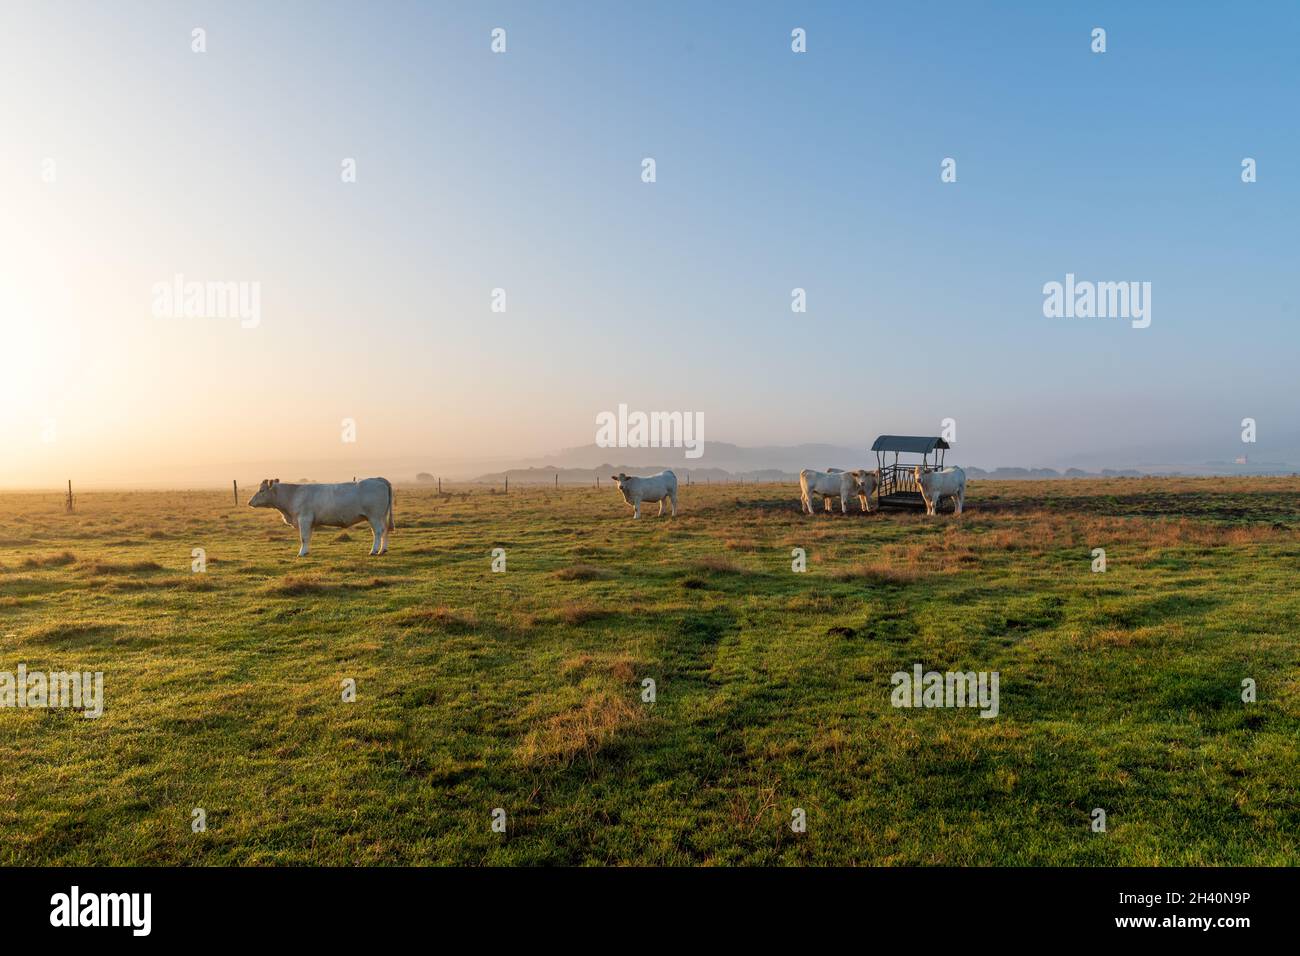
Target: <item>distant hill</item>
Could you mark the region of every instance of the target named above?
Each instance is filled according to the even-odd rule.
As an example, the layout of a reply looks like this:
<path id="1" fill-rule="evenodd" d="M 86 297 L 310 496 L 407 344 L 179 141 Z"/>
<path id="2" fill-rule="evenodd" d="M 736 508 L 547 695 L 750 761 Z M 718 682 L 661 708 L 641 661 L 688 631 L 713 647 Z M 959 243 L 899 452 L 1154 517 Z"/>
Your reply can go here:
<path id="1" fill-rule="evenodd" d="M 759 482 L 794 482 L 798 480 L 798 472 L 778 469 L 761 469 L 735 471 L 719 468 L 685 468 L 678 464 L 653 462 L 641 465 L 603 463 L 593 468 L 559 468 L 554 466 L 515 468 L 484 474 L 471 480 L 476 483 L 500 485 L 507 479 L 514 485 L 556 485 L 583 485 L 593 485 L 621 472 L 629 474 L 651 474 L 667 469 L 677 474 L 680 483 Z M 1048 468 L 1001 467 L 991 470 L 968 466 L 965 470 L 970 479 L 997 480 L 1028 480 L 1115 477 L 1141 477 L 1148 473 L 1133 469 L 1103 469 L 1098 472 L 1089 472 L 1074 467 L 1064 472 Z M 1169 475 L 1191 475 L 1191 472 L 1160 472 Z"/>
<path id="2" fill-rule="evenodd" d="M 566 449 L 556 455 L 476 475 L 471 481 L 487 484 L 502 484 L 507 478 L 513 484 L 556 484 L 591 484 L 620 472 L 645 475 L 671 469 L 682 483 L 797 481 L 800 469 L 875 467 L 875 456 L 866 448 L 814 443 L 786 446 L 743 447 L 723 442 L 709 441 L 699 459 L 687 459 L 682 448 L 633 448 L 613 449 L 590 445 Z M 1001 466 L 990 470 L 964 465 L 971 479 L 1030 480 L 1099 477 L 1139 477 L 1145 475 L 1206 475 L 1289 474 L 1297 469 L 1282 462 L 1241 463 L 1222 461 L 1089 470 L 1078 466 L 1065 469 Z M 962 462 L 956 447 L 947 455 L 950 463 Z"/>

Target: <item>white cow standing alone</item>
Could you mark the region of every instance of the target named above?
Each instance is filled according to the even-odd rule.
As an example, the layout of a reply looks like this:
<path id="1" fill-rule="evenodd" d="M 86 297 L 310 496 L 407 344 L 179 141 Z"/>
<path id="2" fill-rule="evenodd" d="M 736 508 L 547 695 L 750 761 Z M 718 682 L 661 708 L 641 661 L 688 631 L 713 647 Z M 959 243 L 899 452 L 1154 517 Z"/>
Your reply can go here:
<path id="1" fill-rule="evenodd" d="M 913 471 L 926 507 L 926 515 L 935 515 L 941 499 L 951 497 L 955 502 L 955 514 L 962 515 L 967 476 L 962 468 L 954 466 L 935 471 L 925 472 L 918 466 Z"/>
<path id="2" fill-rule="evenodd" d="M 659 503 L 658 517 L 664 514 L 664 501 L 671 501 L 672 517 L 677 516 L 677 478 L 671 470 L 666 470 L 656 475 L 641 477 L 627 475 L 623 473 L 611 477 L 618 487 L 625 501 L 634 507 L 634 519 L 640 518 L 640 506 L 643 501 Z"/>
<path id="3" fill-rule="evenodd" d="M 800 473 L 801 503 L 801 512 L 811 515 L 816 513 L 813 504 L 814 497 L 820 496 L 825 501 L 834 495 L 840 498 L 842 513 L 847 513 L 848 499 L 860 495 L 861 484 L 858 477 L 861 472 L 846 472 L 835 470 L 824 472 L 812 469 L 803 469 Z"/>
<path id="4" fill-rule="evenodd" d="M 392 485 L 386 478 L 368 478 L 358 482 L 330 484 L 287 484 L 275 479 L 265 479 L 248 503 L 252 508 L 271 507 L 279 511 L 286 523 L 298 530 L 301 544 L 298 557 L 308 555 L 312 529 L 318 527 L 350 527 L 364 520 L 370 523 L 374 537 L 371 555 L 387 553 L 390 534 L 394 530 Z"/>

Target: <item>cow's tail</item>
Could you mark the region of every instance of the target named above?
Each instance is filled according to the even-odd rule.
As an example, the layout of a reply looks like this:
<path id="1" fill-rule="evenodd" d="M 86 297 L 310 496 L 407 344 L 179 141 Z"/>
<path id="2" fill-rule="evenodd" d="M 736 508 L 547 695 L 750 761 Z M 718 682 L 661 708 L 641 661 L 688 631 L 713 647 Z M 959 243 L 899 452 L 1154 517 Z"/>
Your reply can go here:
<path id="1" fill-rule="evenodd" d="M 386 479 L 382 479 L 388 489 L 388 506 L 386 516 L 386 530 L 390 531 L 395 530 L 394 513 L 393 507 L 394 495 L 391 483 Z"/>

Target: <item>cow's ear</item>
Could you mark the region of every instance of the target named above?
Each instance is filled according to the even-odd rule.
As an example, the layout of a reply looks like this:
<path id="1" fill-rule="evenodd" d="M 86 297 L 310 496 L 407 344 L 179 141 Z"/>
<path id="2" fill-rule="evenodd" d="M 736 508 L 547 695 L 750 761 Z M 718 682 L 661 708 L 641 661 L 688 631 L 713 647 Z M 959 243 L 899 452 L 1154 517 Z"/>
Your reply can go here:
<path id="1" fill-rule="evenodd" d="M 264 478 L 261 482 L 259 490 L 265 490 L 269 485 L 269 479 Z"/>
<path id="2" fill-rule="evenodd" d="M 280 483 L 280 479 L 276 478 L 272 480 L 272 485 L 276 485 Z"/>

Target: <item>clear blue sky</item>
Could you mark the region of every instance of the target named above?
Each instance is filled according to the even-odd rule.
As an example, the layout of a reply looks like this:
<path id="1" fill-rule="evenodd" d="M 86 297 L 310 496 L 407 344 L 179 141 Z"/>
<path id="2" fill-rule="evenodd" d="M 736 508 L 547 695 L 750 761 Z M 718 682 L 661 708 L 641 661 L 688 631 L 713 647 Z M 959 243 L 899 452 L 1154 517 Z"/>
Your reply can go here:
<path id="1" fill-rule="evenodd" d="M 1232 458 L 1244 416 L 1259 420 L 1258 457 L 1297 446 L 1295 363 L 1299 347 L 1300 4 L 1011 4 L 758 3 L 6 4 L 0 19 L 0 169 L 14 214 L 0 224 L 4 301 L 33 360 L 7 396 L 6 438 L 41 469 L 65 464 L 28 441 L 37 418 L 58 417 L 63 453 L 99 457 L 120 474 L 173 461 L 323 458 L 337 451 L 340 417 L 353 416 L 368 454 L 530 454 L 593 441 L 595 413 L 618 406 L 704 412 L 708 438 L 748 445 L 826 441 L 865 446 L 879 432 L 934 433 L 951 416 L 967 464 L 1063 464 L 1093 453 L 1121 466 L 1128 449 Z M 261 282 L 262 326 L 164 323 L 149 314 L 149 286 L 174 275 Z M 1044 318 L 1041 287 L 1070 271 L 1083 279 L 1152 282 L 1152 324 Z M 58 158 L 57 187 L 39 181 L 42 157 Z M 808 314 L 790 313 L 790 289 L 807 289 Z M 488 311 L 491 288 L 507 289 L 508 313 Z M 491 28 L 507 29 L 508 53 L 489 52 Z M 342 158 L 357 158 L 358 183 L 340 183 Z M 939 182 L 942 158 L 957 159 L 958 183 Z M 190 29 L 206 28 L 208 53 L 190 52 Z M 791 28 L 807 29 L 808 53 L 790 52 Z M 1257 159 L 1259 182 L 1241 183 L 1240 161 Z M 1090 52 L 1090 31 L 1106 28 L 1108 52 Z M 645 156 L 657 160 L 657 183 L 639 180 Z"/>

